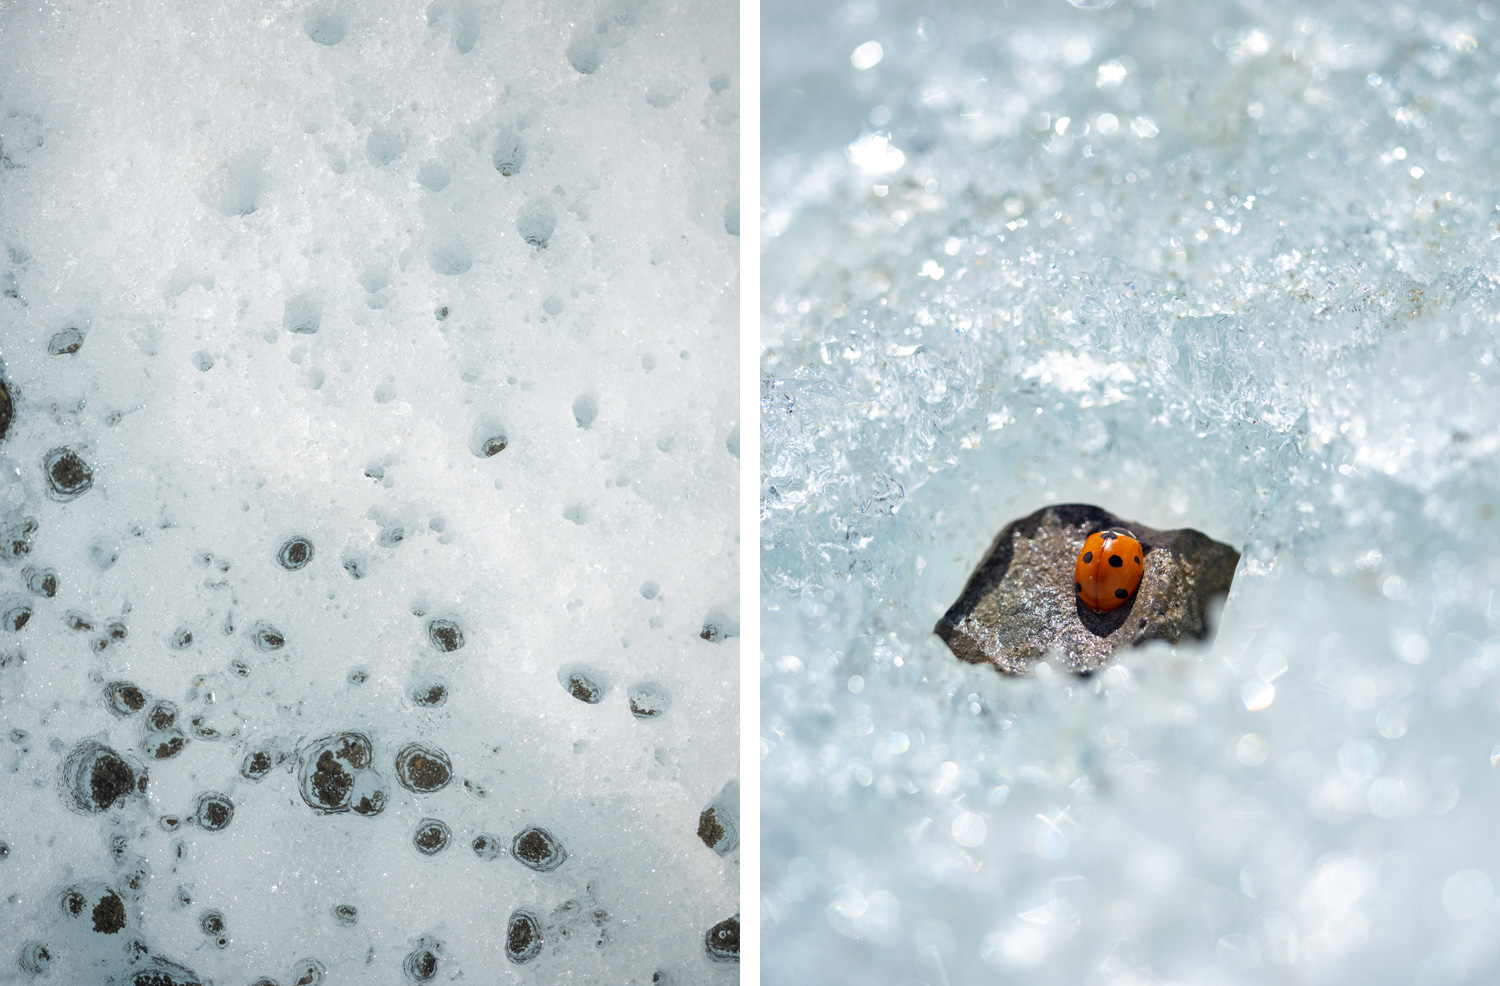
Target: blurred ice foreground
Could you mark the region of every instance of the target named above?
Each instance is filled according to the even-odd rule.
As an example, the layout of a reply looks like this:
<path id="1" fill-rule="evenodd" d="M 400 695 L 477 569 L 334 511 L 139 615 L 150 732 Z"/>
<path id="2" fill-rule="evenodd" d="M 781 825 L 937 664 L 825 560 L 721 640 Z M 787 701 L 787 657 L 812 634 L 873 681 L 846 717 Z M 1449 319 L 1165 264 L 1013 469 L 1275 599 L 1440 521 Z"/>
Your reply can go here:
<path id="1" fill-rule="evenodd" d="M 1500 972 L 1500 905 L 1496 905 L 1500 668 L 1500 366 L 1496 365 L 1500 288 L 1492 162 L 1500 145 L 1495 4 L 1119 2 L 1101 11 L 1064 4 L 853 2 L 823 6 L 810 27 L 804 5 L 768 3 L 765 34 L 764 487 L 764 957 L 768 982 L 887 983 L 1448 983 L 1492 981 Z M 1212 648 L 1141 648 L 1087 681 L 1052 672 L 1019 681 L 957 663 L 929 630 L 1004 522 L 1051 501 L 1099 502 L 1158 527 L 1194 526 L 1245 554 Z"/>

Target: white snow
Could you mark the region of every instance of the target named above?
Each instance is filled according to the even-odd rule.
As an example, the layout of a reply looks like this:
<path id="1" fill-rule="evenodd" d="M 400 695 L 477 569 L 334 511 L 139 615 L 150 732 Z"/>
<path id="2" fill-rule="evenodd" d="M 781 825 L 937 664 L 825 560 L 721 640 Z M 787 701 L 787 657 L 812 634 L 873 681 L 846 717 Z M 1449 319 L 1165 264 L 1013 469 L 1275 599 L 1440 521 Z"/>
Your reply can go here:
<path id="1" fill-rule="evenodd" d="M 7 5 L 0 12 L 0 281 L 0 356 L 17 415 L 0 448 L 0 523 L 36 522 L 29 554 L 0 567 L 0 582 L 33 610 L 19 632 L 0 632 L 0 837 L 10 850 L 0 865 L 0 982 L 16 975 L 23 941 L 48 946 L 51 982 L 126 980 L 164 958 L 189 968 L 176 981 L 298 981 L 295 962 L 320 962 L 329 983 L 400 980 L 408 957 L 428 950 L 437 960 L 436 980 L 723 981 L 733 975 L 704 951 L 708 927 L 737 911 L 738 853 L 720 857 L 696 836 L 700 809 L 737 774 L 737 640 L 699 637 L 712 613 L 737 612 L 735 405 L 737 247 L 722 218 L 737 193 L 737 47 L 733 7 L 708 2 L 506 3 L 468 2 L 180 3 L 130 0 Z M 374 757 L 354 791 L 388 798 L 379 814 L 316 813 L 299 792 L 299 763 L 318 740 L 347 730 L 368 736 Z M 82 740 L 96 740 L 150 768 L 147 790 L 98 815 L 67 810 L 57 784 L 64 757 Z M 395 755 L 418 740 L 451 759 L 452 782 L 421 795 L 397 783 Z M 104 935 L 59 905 L 73 885 L 112 888 L 124 901 L 125 928 Z M 180 710 L 165 733 L 105 708 L 105 685 L 118 680 Z M 92 487 L 72 500 L 47 495 L 42 461 L 54 447 L 73 448 L 92 470 Z M 547 829 L 568 853 L 556 871 L 534 872 L 510 857 L 512 839 L 530 824 Z M 506 961 L 506 922 L 521 907 L 540 917 L 545 947 L 528 966 Z M 608 688 L 597 706 L 564 691 L 557 670 L 578 661 L 599 669 Z M 235 814 L 220 832 L 185 822 L 203 791 L 227 794 Z M 411 841 L 425 817 L 449 827 L 450 847 L 427 857 Z M 55 599 L 24 591 L 27 566 L 56 568 Z M 312 558 L 290 572 L 276 556 L 294 534 L 312 542 Z M 652 683 L 656 719 L 632 716 L 627 694 Z M 69 327 L 83 337 L 75 353 L 50 355 L 47 341 Z M 431 621 L 452 620 L 464 645 L 442 650 Z M 204 909 L 223 912 L 222 948 L 199 927 Z M 147 757 L 175 727 L 186 745 L 167 760 Z M 240 774 L 255 750 L 273 764 L 260 781 Z M 594 54 L 588 75 L 569 62 L 581 38 Z M 67 611 L 85 613 L 95 630 L 68 630 Z"/>

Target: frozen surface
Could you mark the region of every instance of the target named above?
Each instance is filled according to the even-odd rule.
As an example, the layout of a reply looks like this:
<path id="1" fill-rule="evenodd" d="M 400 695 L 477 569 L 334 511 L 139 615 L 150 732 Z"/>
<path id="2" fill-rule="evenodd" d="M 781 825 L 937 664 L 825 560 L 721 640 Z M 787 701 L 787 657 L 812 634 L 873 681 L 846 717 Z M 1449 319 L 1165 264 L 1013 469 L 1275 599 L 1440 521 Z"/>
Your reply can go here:
<path id="1" fill-rule="evenodd" d="M 874 2 L 809 5 L 766 4 L 764 268 L 764 957 L 768 983 L 1460 983 L 1500 978 L 1497 709 L 1500 704 L 1500 486 L 1496 157 L 1500 142 L 1495 5 L 1120 1 L 1114 4 Z M 1054 672 L 1017 680 L 958 664 L 930 631 L 1002 525 L 1050 502 L 1094 502 L 1157 527 L 1192 526 L 1245 551 L 1212 648 L 1137 649 L 1087 681 Z"/>
<path id="2" fill-rule="evenodd" d="M 467 982 L 728 982 L 735 967 L 708 954 L 708 930 L 737 911 L 738 852 L 721 855 L 699 837 L 700 813 L 737 775 L 736 523 L 735 400 L 737 239 L 724 224 L 737 182 L 737 54 L 733 5 L 713 2 L 517 3 L 130 3 L 0 4 L 0 372 L 16 404 L 0 463 L 0 982 L 185 984 Z M 575 670 L 593 683 L 594 703 L 566 684 Z"/>

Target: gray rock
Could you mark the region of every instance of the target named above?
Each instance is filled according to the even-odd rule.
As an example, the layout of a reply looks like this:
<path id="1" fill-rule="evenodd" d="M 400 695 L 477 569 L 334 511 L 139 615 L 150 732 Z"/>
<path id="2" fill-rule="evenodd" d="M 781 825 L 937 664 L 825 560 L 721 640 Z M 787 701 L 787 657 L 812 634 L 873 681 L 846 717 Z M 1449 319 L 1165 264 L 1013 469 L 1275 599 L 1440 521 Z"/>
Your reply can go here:
<path id="1" fill-rule="evenodd" d="M 1212 634 L 1205 615 L 1210 600 L 1228 592 L 1240 556 L 1236 550 L 1192 529 L 1159 531 L 1087 504 L 1066 504 L 1047 507 L 1004 527 L 955 602 L 934 628 L 958 658 L 973 663 L 990 663 L 1006 674 L 1022 674 L 1051 651 L 1059 652 L 1072 672 L 1086 672 L 1103 666 L 1117 650 L 1155 640 L 1206 639 Z M 1073 574 L 1078 555 L 1088 534 L 1111 527 L 1129 529 L 1143 545 L 1145 570 L 1137 593 L 1111 613 L 1095 613 L 1075 597 Z"/>

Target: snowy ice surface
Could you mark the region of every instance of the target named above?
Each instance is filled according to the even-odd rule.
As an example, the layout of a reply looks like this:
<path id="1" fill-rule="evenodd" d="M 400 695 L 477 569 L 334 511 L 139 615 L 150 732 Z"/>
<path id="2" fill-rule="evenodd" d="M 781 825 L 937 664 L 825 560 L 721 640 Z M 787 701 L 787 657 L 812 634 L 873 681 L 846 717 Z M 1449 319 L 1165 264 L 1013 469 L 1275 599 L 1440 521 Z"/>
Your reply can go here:
<path id="1" fill-rule="evenodd" d="M 1500 847 L 1493 833 L 1500 802 L 1500 536 L 1499 204 L 1492 165 L 1500 148 L 1500 27 L 1494 2 L 1375 3 L 1149 0 L 1067 4 L 859 0 L 821 5 L 769 0 L 764 38 L 763 684 L 764 962 L 770 983 L 1462 983 L 1500 978 Z M 1003 524 L 1051 502 L 1091 502 L 1158 527 L 1192 526 L 1245 552 L 1213 646 L 1136 649 L 1090 680 L 1048 671 L 1021 680 L 958 664 L 930 630 Z"/>
<path id="2" fill-rule="evenodd" d="M 698 836 L 700 813 L 737 774 L 736 506 L 737 235 L 737 48 L 734 5 L 713 0 L 581 2 L 52 2 L 0 4 L 0 357 L 17 413 L 0 451 L 0 982 L 502 982 L 724 982 L 735 970 L 706 952 L 708 928 L 737 912 L 738 853 L 719 855 Z M 566 679 L 581 668 L 601 697 L 580 702 Z"/>

